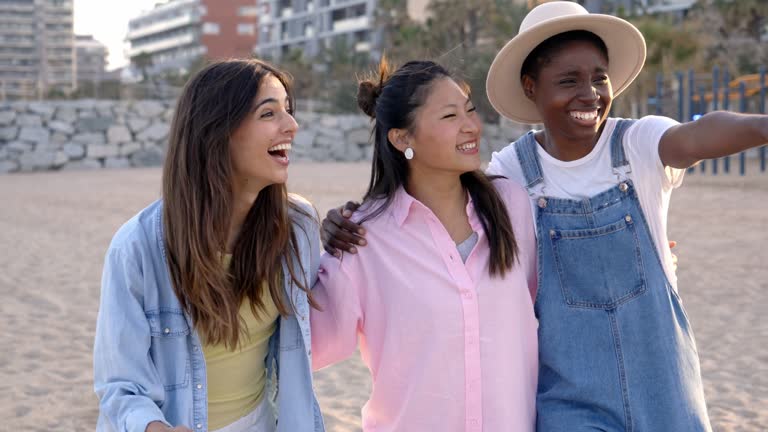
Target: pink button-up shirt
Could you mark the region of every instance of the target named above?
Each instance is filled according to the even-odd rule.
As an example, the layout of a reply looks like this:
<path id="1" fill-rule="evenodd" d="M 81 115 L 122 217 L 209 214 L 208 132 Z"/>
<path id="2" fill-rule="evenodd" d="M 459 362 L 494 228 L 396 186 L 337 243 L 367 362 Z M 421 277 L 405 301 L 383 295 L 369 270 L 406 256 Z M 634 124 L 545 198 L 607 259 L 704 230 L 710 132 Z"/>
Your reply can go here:
<path id="1" fill-rule="evenodd" d="M 431 211 L 401 189 L 390 207 L 379 216 L 366 222 L 368 246 L 358 248 L 358 254 L 345 254 L 342 261 L 327 254 L 322 258 L 318 282 L 312 292 L 324 311 L 311 310 L 313 366 L 317 369 L 342 360 L 355 353 L 359 341 L 362 358 L 373 376 L 373 391 L 362 411 L 364 431 L 471 432 L 533 431 L 535 427 L 535 402 L 537 379 L 537 325 L 532 306 L 536 281 L 536 248 L 528 196 L 522 188 L 506 180 L 495 180 L 495 185 L 507 207 L 519 249 L 518 262 L 503 278 L 489 276 L 489 246 L 481 222 L 470 201 L 466 209 L 472 227 L 480 236 L 465 264 L 447 231 Z M 359 220 L 364 211 L 353 218 Z"/>

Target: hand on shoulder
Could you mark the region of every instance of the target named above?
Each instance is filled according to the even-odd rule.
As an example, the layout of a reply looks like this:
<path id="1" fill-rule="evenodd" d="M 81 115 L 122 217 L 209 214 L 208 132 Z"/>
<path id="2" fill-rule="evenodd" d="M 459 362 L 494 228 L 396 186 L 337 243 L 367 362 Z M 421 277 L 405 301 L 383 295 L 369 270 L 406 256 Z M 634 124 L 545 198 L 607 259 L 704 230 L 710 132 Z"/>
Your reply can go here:
<path id="1" fill-rule="evenodd" d="M 153 421 L 147 425 L 145 432 L 192 432 L 192 429 L 182 426 L 170 427 L 164 423 L 159 421 Z"/>

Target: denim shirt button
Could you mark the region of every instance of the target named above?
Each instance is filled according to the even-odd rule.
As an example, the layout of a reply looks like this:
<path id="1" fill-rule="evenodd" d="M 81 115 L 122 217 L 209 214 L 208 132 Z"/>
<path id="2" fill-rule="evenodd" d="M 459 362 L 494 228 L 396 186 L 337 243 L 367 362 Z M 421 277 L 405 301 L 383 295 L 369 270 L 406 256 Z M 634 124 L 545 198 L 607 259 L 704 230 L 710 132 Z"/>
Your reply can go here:
<path id="1" fill-rule="evenodd" d="M 203 424 L 199 423 L 196 425 L 197 429 L 202 429 L 202 425 Z"/>
<path id="2" fill-rule="evenodd" d="M 169 329 L 171 328 L 165 328 L 164 331 L 165 334 L 169 334 L 171 330 Z"/>
<path id="3" fill-rule="evenodd" d="M 197 389 L 202 389 L 203 385 L 202 387 L 202 384 L 197 384 Z"/>
<path id="4" fill-rule="evenodd" d="M 538 201 L 538 206 L 541 208 L 546 208 L 547 206 L 547 200 L 544 198 L 539 198 Z"/>
<path id="5" fill-rule="evenodd" d="M 619 186 L 620 191 L 622 192 L 626 192 L 628 190 L 628 186 L 627 183 L 622 182 Z"/>
<path id="6" fill-rule="evenodd" d="M 628 216 L 625 216 L 625 221 L 629 223 L 630 222 L 632 222 L 632 217 L 630 215 L 626 215 Z"/>

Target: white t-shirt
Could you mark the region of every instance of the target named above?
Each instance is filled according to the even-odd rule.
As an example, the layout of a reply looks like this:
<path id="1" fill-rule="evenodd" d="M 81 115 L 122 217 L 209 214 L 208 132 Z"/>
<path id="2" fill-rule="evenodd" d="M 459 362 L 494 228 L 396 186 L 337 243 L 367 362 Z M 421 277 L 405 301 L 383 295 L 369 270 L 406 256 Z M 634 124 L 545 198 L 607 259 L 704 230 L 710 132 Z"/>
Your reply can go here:
<path id="1" fill-rule="evenodd" d="M 648 116 L 639 120 L 627 130 L 624 139 L 624 147 L 631 169 L 628 176 L 635 186 L 641 207 L 647 220 L 655 246 L 660 253 L 664 269 L 672 286 L 677 289 L 677 282 L 667 235 L 667 217 L 672 190 L 681 185 L 686 170 L 663 167 L 658 150 L 660 140 L 666 130 L 679 122 L 666 117 Z M 561 161 L 551 156 L 539 145 L 537 149 L 544 177 L 545 196 L 580 200 L 589 198 L 616 185 L 618 181 L 612 169 L 611 160 L 610 138 L 618 119 L 609 118 L 595 147 L 587 156 L 574 161 Z M 527 184 L 513 144 L 498 152 L 494 152 L 486 173 L 504 176 L 524 186 Z M 532 202 L 535 222 L 536 204 Z"/>

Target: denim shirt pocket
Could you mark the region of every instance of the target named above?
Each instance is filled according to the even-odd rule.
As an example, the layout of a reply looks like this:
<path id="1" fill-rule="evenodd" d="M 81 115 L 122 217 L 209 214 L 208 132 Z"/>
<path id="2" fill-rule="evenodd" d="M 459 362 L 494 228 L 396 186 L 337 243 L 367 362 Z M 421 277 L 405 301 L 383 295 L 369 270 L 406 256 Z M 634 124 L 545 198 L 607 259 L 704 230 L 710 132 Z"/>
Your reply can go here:
<path id="1" fill-rule="evenodd" d="M 175 390 L 189 385 L 191 371 L 188 345 L 189 341 L 190 329 L 184 314 L 180 311 L 172 310 L 154 310 L 146 313 L 151 335 L 150 355 L 157 371 L 164 386 L 165 390 Z"/>

